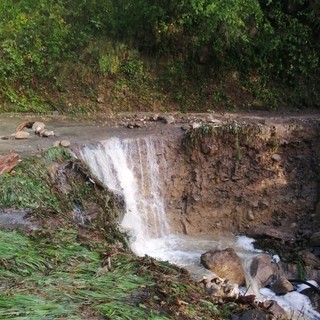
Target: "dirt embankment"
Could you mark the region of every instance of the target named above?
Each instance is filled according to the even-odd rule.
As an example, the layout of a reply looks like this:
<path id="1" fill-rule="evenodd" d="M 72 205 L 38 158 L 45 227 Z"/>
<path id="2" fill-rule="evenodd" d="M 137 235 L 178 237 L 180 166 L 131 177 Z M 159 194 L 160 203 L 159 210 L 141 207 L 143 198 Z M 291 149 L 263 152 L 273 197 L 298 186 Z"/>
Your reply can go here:
<path id="1" fill-rule="evenodd" d="M 170 163 L 170 180 L 167 191 L 167 207 L 174 229 L 188 234 L 207 233 L 222 231 L 238 232 L 252 234 L 266 226 L 282 230 L 282 236 L 287 240 L 293 239 L 295 235 L 319 231 L 320 210 L 316 210 L 319 199 L 319 160 L 320 154 L 319 131 L 319 122 L 313 119 L 303 120 L 292 119 L 286 122 L 260 123 L 227 122 L 212 129 L 206 129 L 205 125 L 186 133 L 174 150 L 167 149 L 167 158 Z"/>
<path id="2" fill-rule="evenodd" d="M 9 135 L 21 121 L 32 119 L 44 121 L 56 133 L 55 137 L 43 138 L 33 135 L 27 140 L 22 141 L 10 140 L 0 140 L 0 155 L 9 150 L 17 150 L 21 153 L 30 153 L 52 145 L 55 139 L 69 139 L 73 147 L 92 141 L 101 141 L 113 136 L 126 137 L 136 137 L 148 135 L 155 135 L 168 142 L 163 151 L 168 164 L 167 168 L 166 207 L 174 230 L 189 234 L 206 233 L 218 231 L 249 233 L 263 226 L 282 228 L 287 232 L 286 237 L 313 232 L 319 229 L 318 223 L 320 210 L 316 210 L 320 195 L 318 186 L 320 149 L 319 134 L 320 114 L 305 115 L 277 116 L 266 114 L 179 114 L 158 116 L 154 114 L 143 113 L 127 114 L 109 116 L 101 115 L 97 118 L 79 122 L 58 116 L 43 118 L 28 116 L 2 117 L 0 135 Z"/>

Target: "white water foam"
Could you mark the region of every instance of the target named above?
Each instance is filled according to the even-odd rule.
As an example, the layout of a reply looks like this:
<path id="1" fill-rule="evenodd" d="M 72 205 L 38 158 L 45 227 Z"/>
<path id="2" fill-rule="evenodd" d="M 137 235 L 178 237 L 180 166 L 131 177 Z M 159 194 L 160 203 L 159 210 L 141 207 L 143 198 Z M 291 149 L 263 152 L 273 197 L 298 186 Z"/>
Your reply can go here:
<path id="1" fill-rule="evenodd" d="M 126 211 L 121 226 L 128 231 L 131 237 L 131 248 L 138 255 L 143 255 L 148 254 L 149 241 L 152 239 L 162 238 L 169 234 L 169 226 L 165 217 L 164 202 L 162 193 L 164 189 L 162 184 L 165 180 L 166 164 L 164 156 L 161 152 L 156 153 L 156 144 L 159 151 L 163 150 L 162 141 L 154 141 L 150 138 L 132 139 L 121 140 L 117 138 L 113 138 L 98 144 L 86 146 L 81 150 L 81 155 L 84 160 L 90 167 L 94 175 L 101 181 L 111 190 L 122 195 L 125 201 Z"/>
<path id="2" fill-rule="evenodd" d="M 253 240 L 243 236 L 235 237 L 229 237 L 218 235 L 207 237 L 202 236 L 194 237 L 171 234 L 165 213 L 164 196 L 166 177 L 166 162 L 164 152 L 164 141 L 148 137 L 136 139 L 123 139 L 113 138 L 100 143 L 83 147 L 80 155 L 89 166 L 93 174 L 111 190 L 123 196 L 125 201 L 126 211 L 121 226 L 128 231 L 131 236 L 130 247 L 136 254 L 142 256 L 146 254 L 155 258 L 168 261 L 188 269 L 195 278 L 210 273 L 200 265 L 200 257 L 202 253 L 210 249 L 224 249 L 228 247 L 233 247 L 242 260 L 248 270 L 251 258 L 262 251 L 254 249 Z M 320 319 L 319 314 L 312 310 L 309 299 L 297 292 L 288 294 L 282 297 L 275 296 L 269 289 L 261 289 L 261 296 L 252 282 L 251 288 L 258 297 L 277 300 L 289 313 L 293 319 Z"/>

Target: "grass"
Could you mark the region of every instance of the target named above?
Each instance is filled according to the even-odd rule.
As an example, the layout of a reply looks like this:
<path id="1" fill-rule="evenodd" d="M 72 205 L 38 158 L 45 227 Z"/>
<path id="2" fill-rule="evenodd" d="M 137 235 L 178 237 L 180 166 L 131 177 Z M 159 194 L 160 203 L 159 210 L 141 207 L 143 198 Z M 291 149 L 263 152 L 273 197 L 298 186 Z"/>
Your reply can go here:
<path id="1" fill-rule="evenodd" d="M 38 230 L 25 232 L 0 230 L 0 319 L 33 320 L 54 319 L 95 320 L 106 319 L 191 320 L 228 319 L 230 311 L 223 306 L 217 306 L 213 298 L 207 296 L 201 287 L 196 286 L 186 271 L 170 264 L 147 257 L 135 257 L 126 246 L 125 235 L 119 231 L 117 221 L 117 206 L 111 194 L 97 185 L 92 183 L 92 179 L 83 164 L 76 161 L 64 149 L 50 149 L 40 156 L 33 156 L 22 161 L 11 173 L 0 176 L 0 207 L 10 207 L 31 208 L 34 216 L 42 227 Z M 98 214 L 95 220 L 82 224 L 72 218 L 72 207 L 81 208 L 84 214 L 89 213 L 93 205 Z M 42 214 L 38 215 L 40 207 Z"/>
<path id="2" fill-rule="evenodd" d="M 54 230 L 46 230 L 45 236 L 41 231 L 34 232 L 27 236 L 15 231 L 8 231 L 0 230 L 0 282 L 0 319 L 30 320 L 53 319 L 145 319 L 156 320 L 179 319 L 213 319 L 224 319 L 223 314 L 211 300 L 206 301 L 204 292 L 193 284 L 186 272 L 165 262 L 160 262 L 148 257 L 140 258 L 136 257 L 129 252 L 120 250 L 111 255 L 112 268 L 108 272 L 104 268 L 104 260 L 102 255 L 85 247 L 78 241 L 79 231 L 72 228 L 63 228 Z M 177 301 L 186 301 L 186 306 L 180 306 Z"/>

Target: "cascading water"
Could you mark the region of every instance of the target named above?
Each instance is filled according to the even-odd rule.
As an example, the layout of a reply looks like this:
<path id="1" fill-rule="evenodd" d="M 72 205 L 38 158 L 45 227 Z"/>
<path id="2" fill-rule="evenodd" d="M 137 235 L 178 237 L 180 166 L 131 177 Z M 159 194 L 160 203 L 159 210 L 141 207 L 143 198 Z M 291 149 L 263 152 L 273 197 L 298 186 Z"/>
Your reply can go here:
<path id="1" fill-rule="evenodd" d="M 133 251 L 140 256 L 147 254 L 153 257 L 172 262 L 188 269 L 193 274 L 204 275 L 207 271 L 199 265 L 200 254 L 212 248 L 223 249 L 227 247 L 233 247 L 246 265 L 257 252 L 247 238 L 233 238 L 217 236 L 203 237 L 193 237 L 171 234 L 165 211 L 164 195 L 167 167 L 164 141 L 158 138 L 150 137 L 128 139 L 112 138 L 103 142 L 85 146 L 81 150 L 81 155 L 83 159 L 89 166 L 93 174 L 111 190 L 123 196 L 126 207 L 126 211 L 121 226 L 128 231 L 131 240 L 130 244 Z M 311 304 L 303 311 L 307 319 L 320 319 L 320 315 L 312 310 Z M 286 306 L 287 301 L 278 302 L 292 313 L 292 319 L 300 319 L 300 311 L 294 311 L 292 305 Z M 299 305 L 295 302 L 300 299 L 296 297 L 292 304 Z M 278 300 L 276 296 L 269 297 Z M 290 295 L 289 300 L 293 299 Z"/>
<path id="2" fill-rule="evenodd" d="M 126 206 L 126 211 L 121 226 L 129 232 L 131 236 L 131 247 L 134 252 L 139 255 L 147 254 L 146 250 L 149 246 L 151 239 L 161 239 L 169 234 L 169 227 L 165 215 L 163 196 L 164 189 L 162 185 L 166 171 L 166 162 L 163 154 L 159 153 L 157 155 L 156 150 L 163 150 L 162 144 L 161 140 L 154 141 L 149 138 L 131 139 L 121 140 L 117 138 L 113 138 L 99 144 L 84 147 L 81 151 L 82 156 L 86 163 L 88 163 L 94 175 L 106 185 L 111 190 L 122 195 L 124 198 Z"/>

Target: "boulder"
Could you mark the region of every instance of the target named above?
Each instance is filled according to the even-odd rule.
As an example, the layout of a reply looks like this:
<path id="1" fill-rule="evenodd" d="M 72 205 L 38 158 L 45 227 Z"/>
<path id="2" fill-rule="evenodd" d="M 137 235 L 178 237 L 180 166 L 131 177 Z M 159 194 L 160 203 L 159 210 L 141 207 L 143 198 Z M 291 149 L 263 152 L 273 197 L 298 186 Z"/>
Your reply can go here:
<path id="1" fill-rule="evenodd" d="M 267 286 L 270 285 L 273 280 L 278 278 L 280 274 L 280 268 L 274 263 L 269 255 L 265 254 L 258 254 L 252 261 L 250 267 L 250 274 L 253 279 L 253 281 L 258 285 L 259 289 Z"/>
<path id="2" fill-rule="evenodd" d="M 45 124 L 41 122 L 36 121 L 36 122 L 33 123 L 32 128 L 33 131 L 38 134 L 39 132 L 45 128 Z"/>
<path id="3" fill-rule="evenodd" d="M 234 283 L 240 285 L 245 285 L 246 281 L 245 280 L 245 273 L 242 264 L 241 260 L 234 250 L 233 248 L 228 248 L 224 250 L 217 250 L 213 249 L 206 252 L 201 255 L 201 261 L 202 265 L 220 277 L 229 280 Z"/>

